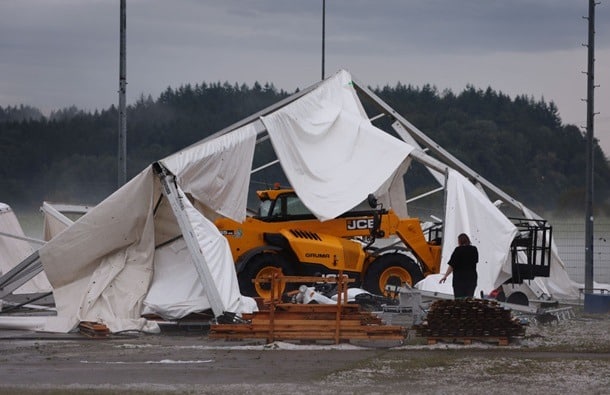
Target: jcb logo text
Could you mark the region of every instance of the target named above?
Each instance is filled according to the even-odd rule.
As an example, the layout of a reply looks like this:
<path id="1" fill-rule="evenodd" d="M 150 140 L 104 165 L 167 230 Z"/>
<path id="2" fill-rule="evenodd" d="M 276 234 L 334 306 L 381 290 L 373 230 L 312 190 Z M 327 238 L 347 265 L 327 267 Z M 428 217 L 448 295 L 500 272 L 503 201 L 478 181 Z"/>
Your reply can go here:
<path id="1" fill-rule="evenodd" d="M 358 219 L 348 220 L 346 224 L 347 226 L 347 230 L 373 229 L 373 225 L 374 221 L 371 217 L 370 219 Z"/>

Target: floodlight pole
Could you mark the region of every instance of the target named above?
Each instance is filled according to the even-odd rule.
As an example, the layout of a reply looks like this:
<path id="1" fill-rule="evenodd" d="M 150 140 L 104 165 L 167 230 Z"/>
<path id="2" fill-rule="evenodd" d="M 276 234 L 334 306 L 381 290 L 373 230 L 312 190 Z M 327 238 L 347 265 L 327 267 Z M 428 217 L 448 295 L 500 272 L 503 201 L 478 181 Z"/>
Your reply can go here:
<path id="1" fill-rule="evenodd" d="M 125 97 L 126 91 L 126 10 L 126 0 L 120 0 L 120 65 L 119 88 L 119 107 L 118 142 L 118 188 L 119 188 L 126 183 L 126 127 L 126 101 Z"/>
<path id="2" fill-rule="evenodd" d="M 322 54 L 321 75 L 321 80 L 325 80 L 325 0 L 322 0 Z"/>
<path id="3" fill-rule="evenodd" d="M 586 203 L 585 214 L 585 293 L 593 293 L 593 232 L 594 228 L 593 205 L 593 191 L 594 157 L 593 153 L 594 133 L 594 91 L 595 87 L 594 82 L 594 58 L 595 12 L 596 0 L 589 0 L 588 29 L 588 59 L 587 80 L 587 116 L 586 135 L 587 139 L 586 158 L 586 194 L 585 199 Z"/>

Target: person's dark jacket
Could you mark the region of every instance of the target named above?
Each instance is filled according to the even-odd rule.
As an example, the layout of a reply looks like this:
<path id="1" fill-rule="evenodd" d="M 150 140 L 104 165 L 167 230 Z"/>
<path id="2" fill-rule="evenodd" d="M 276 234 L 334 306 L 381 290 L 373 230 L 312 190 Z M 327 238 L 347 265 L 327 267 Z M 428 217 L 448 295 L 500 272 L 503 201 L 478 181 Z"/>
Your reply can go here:
<path id="1" fill-rule="evenodd" d="M 463 245 L 455 248 L 448 263 L 453 269 L 453 284 L 476 284 L 478 279 L 477 275 L 476 266 L 478 262 L 478 251 L 476 247 L 472 245 Z"/>

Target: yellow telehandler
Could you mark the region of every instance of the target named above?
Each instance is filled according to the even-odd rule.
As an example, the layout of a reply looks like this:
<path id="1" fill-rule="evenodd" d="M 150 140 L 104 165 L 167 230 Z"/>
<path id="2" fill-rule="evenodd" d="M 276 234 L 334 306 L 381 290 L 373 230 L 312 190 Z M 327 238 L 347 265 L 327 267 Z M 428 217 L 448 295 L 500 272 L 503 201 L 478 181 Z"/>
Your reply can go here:
<path id="1" fill-rule="evenodd" d="M 413 285 L 429 274 L 439 272 L 441 255 L 441 226 L 434 226 L 425 235 L 418 218 L 399 218 L 393 210 L 385 210 L 371 194 L 368 200 L 371 209 L 348 212 L 335 219 L 321 222 L 309 211 L 292 189 L 271 189 L 257 192 L 260 202 L 258 213 L 241 223 L 225 218 L 214 221 L 223 235 L 228 239 L 236 266 L 241 292 L 245 295 L 268 298 L 270 293 L 268 284 L 251 281 L 268 275 L 277 268 L 281 269 L 284 275 L 324 275 L 342 272 L 357 280 L 355 284 L 374 294 L 385 295 L 386 285 Z M 373 243 L 379 239 L 387 239 L 390 244 L 384 247 L 378 247 Z"/>

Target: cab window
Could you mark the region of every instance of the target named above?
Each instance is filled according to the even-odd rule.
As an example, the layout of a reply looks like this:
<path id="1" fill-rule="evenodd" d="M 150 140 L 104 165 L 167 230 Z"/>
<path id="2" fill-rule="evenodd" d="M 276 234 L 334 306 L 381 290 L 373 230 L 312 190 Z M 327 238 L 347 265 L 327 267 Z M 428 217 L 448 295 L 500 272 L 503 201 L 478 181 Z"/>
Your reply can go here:
<path id="1" fill-rule="evenodd" d="M 287 211 L 286 213 L 288 217 L 296 216 L 311 215 L 311 213 L 308 209 L 297 196 L 286 196 L 286 207 Z"/>
<path id="2" fill-rule="evenodd" d="M 279 221 L 294 220 L 313 219 L 315 217 L 296 195 L 283 195 L 278 197 L 275 201 L 269 200 L 262 201 L 259 207 L 258 218 L 265 221 Z"/>
<path id="3" fill-rule="evenodd" d="M 270 210 L 272 205 L 272 201 L 268 200 L 263 200 L 265 201 L 261 201 L 258 210 L 258 217 L 266 217 L 270 216 Z"/>

